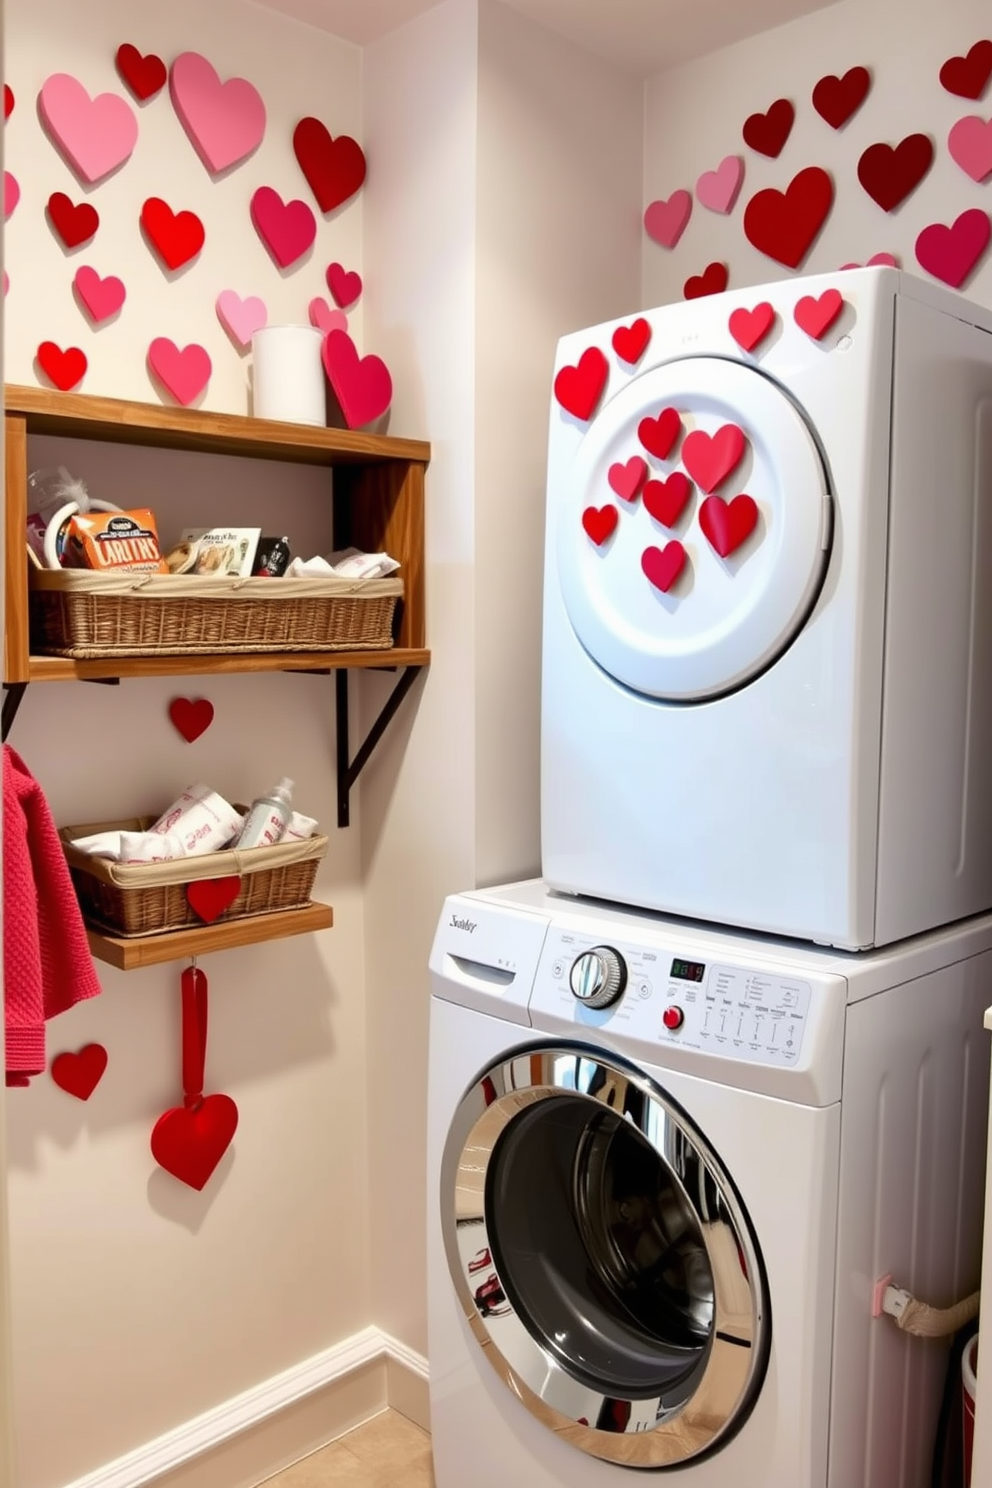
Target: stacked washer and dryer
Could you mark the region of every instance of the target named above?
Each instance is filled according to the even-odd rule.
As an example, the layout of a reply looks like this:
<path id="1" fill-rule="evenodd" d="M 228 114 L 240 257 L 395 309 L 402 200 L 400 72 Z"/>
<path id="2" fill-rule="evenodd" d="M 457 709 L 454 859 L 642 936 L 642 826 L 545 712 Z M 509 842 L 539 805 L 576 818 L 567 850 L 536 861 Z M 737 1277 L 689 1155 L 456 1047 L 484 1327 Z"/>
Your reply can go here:
<path id="1" fill-rule="evenodd" d="M 549 444 L 542 684 L 542 880 L 450 897 L 433 941 L 429 1089 L 429 1306 L 432 1424 L 438 1488 L 623 1488 L 641 1468 L 686 1488 L 925 1488 L 947 1356 L 872 1314 L 883 1274 L 940 1306 L 978 1287 L 988 1054 L 981 1019 L 992 993 L 992 313 L 889 268 L 795 280 L 675 305 L 566 337 L 559 346 Z"/>

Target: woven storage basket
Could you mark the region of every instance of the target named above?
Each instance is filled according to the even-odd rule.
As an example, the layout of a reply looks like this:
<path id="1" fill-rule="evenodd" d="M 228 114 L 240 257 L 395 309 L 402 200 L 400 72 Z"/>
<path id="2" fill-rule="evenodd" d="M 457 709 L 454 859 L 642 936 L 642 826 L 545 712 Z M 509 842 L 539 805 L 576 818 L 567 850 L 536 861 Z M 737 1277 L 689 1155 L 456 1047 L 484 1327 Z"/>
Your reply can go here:
<path id="1" fill-rule="evenodd" d="M 247 652 L 374 650 L 391 648 L 394 609 L 403 591 L 402 581 L 395 578 L 356 581 L 337 578 L 287 579 L 91 573 L 77 570 L 30 570 L 31 647 L 34 653 L 81 659 L 122 656 L 179 655 Z"/>
<path id="2" fill-rule="evenodd" d="M 149 816 L 116 821 L 65 827 L 59 833 L 84 918 L 93 925 L 123 937 L 146 936 L 205 924 L 186 901 L 186 886 L 193 881 L 240 875 L 243 884 L 235 901 L 213 923 L 307 907 L 318 867 L 329 843 L 326 835 L 244 851 L 228 850 L 163 863 L 124 865 L 86 854 L 71 845 L 76 838 L 107 831 L 147 831 L 158 818 Z"/>

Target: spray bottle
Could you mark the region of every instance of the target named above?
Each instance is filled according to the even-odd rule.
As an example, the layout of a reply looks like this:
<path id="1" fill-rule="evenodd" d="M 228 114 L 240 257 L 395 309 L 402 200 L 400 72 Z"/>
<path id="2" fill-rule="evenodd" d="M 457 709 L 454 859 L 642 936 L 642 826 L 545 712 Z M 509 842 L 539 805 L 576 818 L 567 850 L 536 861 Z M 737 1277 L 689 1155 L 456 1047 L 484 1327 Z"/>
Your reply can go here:
<path id="1" fill-rule="evenodd" d="M 268 795 L 257 798 L 252 804 L 246 816 L 241 830 L 231 846 L 236 849 L 244 849 L 273 845 L 283 837 L 292 812 L 291 800 L 294 781 L 284 777 Z"/>

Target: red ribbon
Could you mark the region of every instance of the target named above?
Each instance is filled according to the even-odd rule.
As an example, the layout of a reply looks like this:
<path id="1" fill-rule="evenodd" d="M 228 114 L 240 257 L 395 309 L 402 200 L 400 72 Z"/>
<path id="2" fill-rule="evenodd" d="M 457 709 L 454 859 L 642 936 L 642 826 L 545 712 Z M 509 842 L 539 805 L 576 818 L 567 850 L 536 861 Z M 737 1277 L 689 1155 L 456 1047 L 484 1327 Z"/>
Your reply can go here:
<path id="1" fill-rule="evenodd" d="M 202 1104 L 207 1040 L 208 996 L 208 984 L 204 973 L 196 967 L 187 967 L 181 974 L 182 1008 L 182 1079 L 185 1108 L 196 1110 Z"/>

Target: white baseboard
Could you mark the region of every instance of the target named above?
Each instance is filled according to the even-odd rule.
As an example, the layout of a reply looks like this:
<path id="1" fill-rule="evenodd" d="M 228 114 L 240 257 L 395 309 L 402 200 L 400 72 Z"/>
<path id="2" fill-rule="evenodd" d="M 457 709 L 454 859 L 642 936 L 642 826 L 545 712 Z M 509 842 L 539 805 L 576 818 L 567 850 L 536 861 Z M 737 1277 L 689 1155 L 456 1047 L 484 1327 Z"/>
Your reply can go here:
<path id="1" fill-rule="evenodd" d="M 73 1482 L 66 1488 L 141 1488 L 213 1451 L 310 1396 L 345 1383 L 361 1373 L 383 1365 L 389 1393 L 378 1408 L 388 1403 L 426 1427 L 426 1410 L 428 1367 L 425 1358 L 376 1327 L 369 1327 L 326 1350 L 273 1377 Z M 265 1464 L 260 1462 L 259 1478 L 265 1475 Z M 300 1453 L 314 1449 L 311 1442 Z"/>

